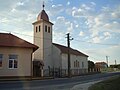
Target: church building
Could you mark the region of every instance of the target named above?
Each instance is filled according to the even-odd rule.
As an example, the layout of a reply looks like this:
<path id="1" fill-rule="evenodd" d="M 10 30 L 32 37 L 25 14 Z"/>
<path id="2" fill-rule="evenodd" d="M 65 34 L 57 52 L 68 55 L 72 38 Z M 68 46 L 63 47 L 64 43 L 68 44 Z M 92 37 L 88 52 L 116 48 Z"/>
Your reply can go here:
<path id="1" fill-rule="evenodd" d="M 44 5 L 43 4 L 43 9 L 39 14 L 36 21 L 33 23 L 34 33 L 34 44 L 38 46 L 39 48 L 34 52 L 33 57 L 33 76 L 37 77 L 50 76 L 57 76 L 55 77 L 63 76 L 67 76 L 68 74 L 68 58 L 67 54 L 68 52 L 68 48 L 65 46 L 58 44 L 52 42 L 52 35 L 53 27 L 52 29 L 53 24 L 54 23 L 50 22 L 49 17 L 45 11 L 44 9 Z M 88 55 L 85 54 L 77 50 L 70 48 L 70 59 L 71 65 L 70 63 L 71 69 L 70 67 L 71 73 L 71 75 L 77 75 L 84 74 L 88 72 Z"/>

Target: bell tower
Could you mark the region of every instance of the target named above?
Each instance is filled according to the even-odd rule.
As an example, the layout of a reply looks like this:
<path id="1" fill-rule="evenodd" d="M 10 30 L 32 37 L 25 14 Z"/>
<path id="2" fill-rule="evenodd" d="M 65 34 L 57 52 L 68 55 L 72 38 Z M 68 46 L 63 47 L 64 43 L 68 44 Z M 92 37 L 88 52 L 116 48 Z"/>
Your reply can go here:
<path id="1" fill-rule="evenodd" d="M 44 9 L 45 6 L 43 2 L 43 7 L 42 5 L 43 10 L 38 14 L 37 20 L 33 23 L 34 31 L 34 44 L 38 46 L 40 48 L 38 49 L 34 52 L 34 60 L 41 61 L 44 63 L 44 67 L 42 68 L 45 70 L 49 68 L 47 67 L 51 67 L 53 66 L 52 63 L 52 28 L 53 22 L 52 24 L 49 20 L 49 18 L 47 14 Z"/>

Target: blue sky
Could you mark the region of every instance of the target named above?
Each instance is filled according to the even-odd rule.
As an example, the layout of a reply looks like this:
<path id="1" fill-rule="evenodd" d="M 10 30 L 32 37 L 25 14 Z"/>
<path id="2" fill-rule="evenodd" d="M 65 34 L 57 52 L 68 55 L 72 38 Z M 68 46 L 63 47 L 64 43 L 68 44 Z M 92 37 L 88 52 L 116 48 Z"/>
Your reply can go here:
<path id="1" fill-rule="evenodd" d="M 89 55 L 89 60 L 91 60 L 95 62 L 100 61 L 105 61 L 106 63 L 106 56 L 109 56 L 109 64 L 114 64 L 116 59 L 116 61 L 120 64 L 120 14 L 120 0 L 7 0 L 0 0 L 0 32 L 11 33 L 16 35 L 23 39 L 24 39 L 30 42 L 33 42 L 33 28 L 32 23 L 37 20 L 36 19 L 37 15 L 39 14 L 42 9 L 42 5 L 43 1 L 45 2 L 45 9 L 49 17 L 50 21 L 54 23 L 53 30 L 53 41 L 54 43 L 58 43 L 64 45 L 66 45 L 66 33 L 70 33 L 71 37 L 75 39 L 71 41 L 71 47 L 80 51 L 88 55 Z"/>

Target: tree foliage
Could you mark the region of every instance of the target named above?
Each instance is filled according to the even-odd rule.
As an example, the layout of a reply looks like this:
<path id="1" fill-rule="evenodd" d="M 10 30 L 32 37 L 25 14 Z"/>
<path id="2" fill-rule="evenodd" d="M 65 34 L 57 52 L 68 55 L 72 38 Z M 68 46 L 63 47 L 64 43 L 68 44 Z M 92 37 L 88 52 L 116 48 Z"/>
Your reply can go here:
<path id="1" fill-rule="evenodd" d="M 88 70 L 96 68 L 95 67 L 95 65 L 93 61 L 88 61 Z"/>
<path id="2" fill-rule="evenodd" d="M 110 65 L 111 68 L 116 68 L 120 69 L 120 64 L 116 64 L 118 65 Z"/>

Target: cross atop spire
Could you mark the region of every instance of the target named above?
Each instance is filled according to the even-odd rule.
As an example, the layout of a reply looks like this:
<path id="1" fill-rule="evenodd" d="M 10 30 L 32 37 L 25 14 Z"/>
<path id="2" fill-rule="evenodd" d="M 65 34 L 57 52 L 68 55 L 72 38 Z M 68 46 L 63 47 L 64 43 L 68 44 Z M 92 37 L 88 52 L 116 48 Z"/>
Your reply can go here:
<path id="1" fill-rule="evenodd" d="M 43 0 L 43 6 L 42 4 L 43 7 L 43 11 L 45 6 L 44 3 L 44 2 Z"/>

